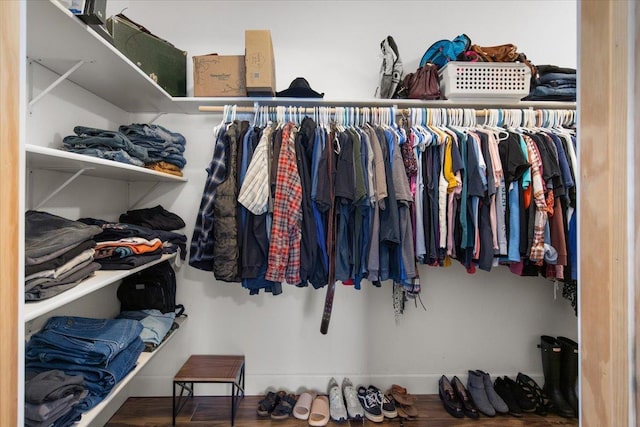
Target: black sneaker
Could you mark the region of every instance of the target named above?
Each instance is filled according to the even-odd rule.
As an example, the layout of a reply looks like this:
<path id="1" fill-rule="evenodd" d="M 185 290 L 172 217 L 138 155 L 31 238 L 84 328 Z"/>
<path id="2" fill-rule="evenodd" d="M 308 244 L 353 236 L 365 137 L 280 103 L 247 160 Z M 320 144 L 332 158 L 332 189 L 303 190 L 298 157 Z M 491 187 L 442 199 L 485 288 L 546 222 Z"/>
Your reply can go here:
<path id="1" fill-rule="evenodd" d="M 381 406 L 382 413 L 384 417 L 389 418 L 396 418 L 398 415 L 394 402 L 385 395 L 383 394 L 381 390 L 374 386 L 370 385 L 367 391 L 372 393 L 376 395 L 376 398 Z"/>
<path id="2" fill-rule="evenodd" d="M 358 387 L 358 398 L 364 410 L 365 416 L 368 419 L 373 422 L 380 422 L 384 421 L 384 416 L 382 412 L 382 400 L 379 401 L 377 394 L 373 391 L 362 386 Z"/>

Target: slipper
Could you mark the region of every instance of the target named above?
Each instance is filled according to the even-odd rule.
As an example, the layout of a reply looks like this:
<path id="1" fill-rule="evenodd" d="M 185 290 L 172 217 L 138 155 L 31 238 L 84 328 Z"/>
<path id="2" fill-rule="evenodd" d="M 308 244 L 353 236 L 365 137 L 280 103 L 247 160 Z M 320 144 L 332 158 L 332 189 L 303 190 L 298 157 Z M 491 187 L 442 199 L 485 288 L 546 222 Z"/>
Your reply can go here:
<path id="1" fill-rule="evenodd" d="M 412 395 L 407 392 L 406 388 L 395 384 L 393 384 L 387 394 L 390 394 L 396 402 L 402 405 L 413 405 L 416 401 L 416 397 Z"/>
<path id="2" fill-rule="evenodd" d="M 399 403 L 396 402 L 396 409 L 399 417 L 410 420 L 415 418 L 418 417 L 418 412 L 417 408 L 411 405 L 403 405 Z"/>
<path id="3" fill-rule="evenodd" d="M 281 398 L 285 396 L 287 392 L 281 391 L 277 392 L 269 391 L 262 400 L 259 401 L 257 411 L 258 416 L 264 417 L 268 417 L 274 409 L 279 402 Z"/>
<path id="4" fill-rule="evenodd" d="M 310 426 L 315 427 L 323 427 L 327 425 L 330 417 L 330 410 L 328 397 L 324 395 L 320 395 L 314 399 L 308 420 Z"/>
<path id="5" fill-rule="evenodd" d="M 303 392 L 299 397 L 293 409 L 293 416 L 298 419 L 303 420 L 307 420 L 311 409 L 312 403 L 316 395 L 314 392 Z"/>
<path id="6" fill-rule="evenodd" d="M 271 413 L 271 419 L 276 420 L 280 420 L 287 419 L 290 415 L 293 409 L 296 404 L 296 396 L 293 394 L 288 394 L 280 399 L 280 401 Z"/>

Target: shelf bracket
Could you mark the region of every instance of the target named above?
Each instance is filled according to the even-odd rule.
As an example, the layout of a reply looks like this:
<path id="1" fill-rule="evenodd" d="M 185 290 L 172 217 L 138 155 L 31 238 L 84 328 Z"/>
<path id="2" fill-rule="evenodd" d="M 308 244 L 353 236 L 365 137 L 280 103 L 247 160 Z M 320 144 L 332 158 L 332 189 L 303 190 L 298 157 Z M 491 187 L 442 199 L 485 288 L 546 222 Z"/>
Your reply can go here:
<path id="1" fill-rule="evenodd" d="M 68 71 L 63 74 L 46 88 L 36 97 L 29 101 L 29 105 L 28 106 L 30 112 L 34 105 L 50 92 L 57 86 L 65 80 L 75 71 L 87 62 L 83 60 L 81 60 L 71 67 Z"/>
<path id="2" fill-rule="evenodd" d="M 161 112 L 156 115 L 150 120 L 146 123 L 151 124 L 152 124 L 162 116 L 167 114 L 168 113 Z"/>
<path id="3" fill-rule="evenodd" d="M 129 206 L 129 209 L 134 209 L 150 194 L 157 188 L 160 183 L 161 182 L 155 182 L 150 189 L 146 192 L 139 198 L 133 203 Z"/>
<path id="4" fill-rule="evenodd" d="M 41 207 L 48 201 L 70 184 L 77 178 L 86 171 L 94 169 L 93 167 L 87 167 L 79 170 L 73 175 L 69 178 L 51 193 L 46 197 L 37 205 L 35 209 L 37 210 Z"/>

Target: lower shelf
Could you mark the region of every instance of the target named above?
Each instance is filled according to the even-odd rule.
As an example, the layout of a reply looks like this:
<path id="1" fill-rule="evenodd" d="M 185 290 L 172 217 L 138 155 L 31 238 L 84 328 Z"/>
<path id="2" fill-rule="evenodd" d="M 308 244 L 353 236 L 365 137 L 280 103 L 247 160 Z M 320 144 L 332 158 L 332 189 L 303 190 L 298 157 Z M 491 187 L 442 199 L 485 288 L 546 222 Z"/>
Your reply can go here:
<path id="1" fill-rule="evenodd" d="M 24 304 L 24 321 L 27 322 L 65 305 L 77 299 L 124 278 L 137 272 L 141 271 L 161 262 L 175 258 L 177 254 L 164 254 L 161 258 L 130 270 L 99 270 L 95 272 L 93 276 L 84 280 L 75 287 L 51 298 L 37 302 L 29 302 Z"/>
<path id="2" fill-rule="evenodd" d="M 175 320 L 180 326 L 171 333 L 168 338 L 163 341 L 153 352 L 143 352 L 138 359 L 136 367 L 122 380 L 117 384 L 105 399 L 89 411 L 84 413 L 81 420 L 75 425 L 79 427 L 98 426 L 103 426 L 113 414 L 124 400 L 128 397 L 122 393 L 131 381 L 144 367 L 176 334 L 180 332 L 187 319 L 186 317 L 180 317 Z M 104 412 L 106 408 L 116 401 L 120 397 L 122 402 L 113 408 L 113 412 L 109 413 Z"/>

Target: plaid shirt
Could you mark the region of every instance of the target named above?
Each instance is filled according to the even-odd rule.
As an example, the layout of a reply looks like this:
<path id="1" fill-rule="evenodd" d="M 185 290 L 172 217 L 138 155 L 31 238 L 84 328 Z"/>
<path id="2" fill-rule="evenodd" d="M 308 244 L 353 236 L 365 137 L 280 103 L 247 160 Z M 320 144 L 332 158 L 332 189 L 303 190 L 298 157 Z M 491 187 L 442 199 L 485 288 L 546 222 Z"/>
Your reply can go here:
<path id="1" fill-rule="evenodd" d="M 278 160 L 273 218 L 268 258 L 268 265 L 265 277 L 269 281 L 281 282 L 286 279 L 287 283 L 295 285 L 301 282 L 300 273 L 300 253 L 302 212 L 301 208 L 302 196 L 302 190 L 300 177 L 297 168 L 295 150 L 295 126 L 291 123 L 287 123 L 283 129 L 281 150 Z"/>
<path id="2" fill-rule="evenodd" d="M 213 247 L 214 225 L 214 216 L 213 209 L 215 198 L 215 191 L 219 184 L 225 180 L 227 175 L 227 154 L 225 148 L 224 137 L 227 129 L 223 126 L 218 133 L 211 162 L 207 170 L 208 175 L 204 190 L 191 241 L 189 264 L 194 267 L 202 270 L 213 271 Z"/>
<path id="3" fill-rule="evenodd" d="M 268 150 L 271 133 L 271 128 L 266 128 L 262 135 L 260 140 L 253 153 L 251 161 L 246 173 L 244 179 L 238 198 L 238 202 L 244 206 L 255 215 L 260 215 L 268 211 L 270 193 L 269 186 L 269 155 Z"/>
<path id="4" fill-rule="evenodd" d="M 531 261 L 540 262 L 544 259 L 544 232 L 547 219 L 547 205 L 544 192 L 545 188 L 542 176 L 542 164 L 538 150 L 533 140 L 525 134 L 524 139 L 527 147 L 528 155 L 531 166 L 531 177 L 533 188 L 533 193 L 535 205 L 534 232 L 532 244 L 529 257 Z"/>

